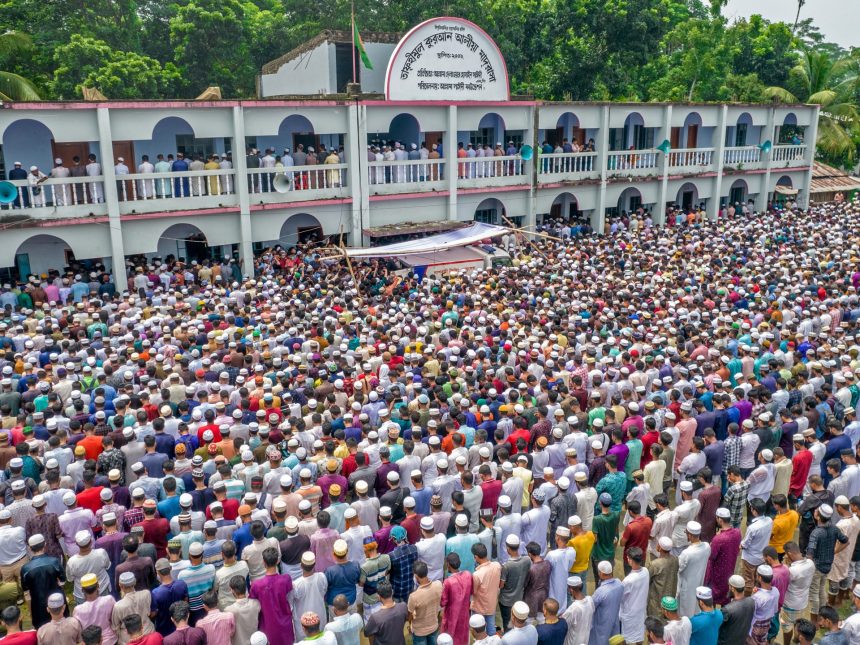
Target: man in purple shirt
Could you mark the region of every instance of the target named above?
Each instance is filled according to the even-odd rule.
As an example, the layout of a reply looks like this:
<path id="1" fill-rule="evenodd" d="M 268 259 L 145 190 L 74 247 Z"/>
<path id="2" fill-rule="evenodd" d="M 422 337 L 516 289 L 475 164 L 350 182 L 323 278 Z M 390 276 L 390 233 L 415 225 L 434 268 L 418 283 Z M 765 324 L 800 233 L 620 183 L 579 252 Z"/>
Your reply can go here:
<path id="1" fill-rule="evenodd" d="M 269 548 L 263 551 L 263 560 L 266 571 L 265 575 L 252 583 L 249 596 L 260 602 L 259 629 L 267 636 L 269 645 L 294 645 L 294 633 L 292 611 L 287 595 L 292 591 L 292 582 L 289 575 L 277 573 L 280 560 L 280 552 L 274 548 Z"/>

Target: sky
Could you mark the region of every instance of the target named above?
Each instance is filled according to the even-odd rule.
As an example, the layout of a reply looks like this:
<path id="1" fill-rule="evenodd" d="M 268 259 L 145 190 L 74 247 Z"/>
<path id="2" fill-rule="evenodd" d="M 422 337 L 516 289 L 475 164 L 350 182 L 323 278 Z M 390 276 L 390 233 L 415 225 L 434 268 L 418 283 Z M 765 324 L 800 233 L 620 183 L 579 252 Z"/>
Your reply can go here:
<path id="1" fill-rule="evenodd" d="M 860 29 L 856 28 L 860 20 L 860 0 L 807 0 L 801 11 L 801 19 L 813 17 L 814 24 L 818 26 L 827 41 L 834 42 L 847 49 L 853 46 L 860 47 Z M 730 0 L 722 13 L 730 18 L 747 17 L 753 14 L 760 14 L 767 19 L 784 21 L 793 24 L 797 9 L 796 0 Z"/>

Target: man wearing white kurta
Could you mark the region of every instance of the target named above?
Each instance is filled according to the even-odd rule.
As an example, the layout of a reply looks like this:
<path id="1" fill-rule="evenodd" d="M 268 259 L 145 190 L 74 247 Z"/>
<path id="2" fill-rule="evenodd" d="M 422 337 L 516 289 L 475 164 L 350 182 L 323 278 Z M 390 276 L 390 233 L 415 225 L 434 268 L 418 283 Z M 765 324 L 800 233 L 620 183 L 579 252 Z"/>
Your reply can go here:
<path id="1" fill-rule="evenodd" d="M 692 497 L 693 493 L 693 484 L 689 481 L 683 481 L 678 485 L 681 492 L 681 503 L 674 510 L 675 524 L 672 536 L 674 545 L 673 554 L 680 555 L 681 551 L 688 545 L 686 529 L 688 522 L 695 520 L 698 516 L 701 506 L 700 502 Z"/>
<path id="2" fill-rule="evenodd" d="M 582 579 L 578 576 L 571 576 L 567 578 L 568 591 L 572 599 L 571 603 L 561 615 L 561 619 L 567 623 L 568 629 L 564 645 L 581 645 L 588 642 L 594 611 L 593 599 L 583 593 L 584 585 Z"/>
<path id="3" fill-rule="evenodd" d="M 710 554 L 710 545 L 700 541 L 701 525 L 696 521 L 691 521 L 686 524 L 686 538 L 689 544 L 681 553 L 679 557 L 678 587 L 679 611 L 682 616 L 690 617 L 698 611 L 695 589 L 703 584 Z"/>
<path id="4" fill-rule="evenodd" d="M 576 558 L 576 553 L 574 548 L 567 545 L 570 535 L 570 529 L 565 526 L 559 526 L 556 530 L 555 540 L 556 548 L 547 552 L 545 559 L 550 563 L 551 567 L 549 586 L 549 597 L 556 599 L 559 605 L 558 613 L 563 613 L 567 606 L 568 601 L 566 589 L 569 572 Z"/>
<path id="5" fill-rule="evenodd" d="M 327 580 L 324 573 L 314 571 L 316 560 L 314 553 L 308 551 L 303 554 L 301 560 L 302 576 L 293 580 L 293 588 L 288 597 L 293 610 L 294 627 L 295 633 L 302 633 L 300 620 L 302 615 L 307 612 L 315 612 L 320 618 L 320 628 L 324 630 L 326 622 L 326 610 L 325 595 L 327 591 Z"/>
<path id="6" fill-rule="evenodd" d="M 645 639 L 644 621 L 646 616 L 648 593 L 650 578 L 648 570 L 642 567 L 645 555 L 637 546 L 628 550 L 627 561 L 631 568 L 630 573 L 623 579 L 622 583 L 624 590 L 619 618 L 621 623 L 621 632 L 626 643 L 643 643 Z"/>

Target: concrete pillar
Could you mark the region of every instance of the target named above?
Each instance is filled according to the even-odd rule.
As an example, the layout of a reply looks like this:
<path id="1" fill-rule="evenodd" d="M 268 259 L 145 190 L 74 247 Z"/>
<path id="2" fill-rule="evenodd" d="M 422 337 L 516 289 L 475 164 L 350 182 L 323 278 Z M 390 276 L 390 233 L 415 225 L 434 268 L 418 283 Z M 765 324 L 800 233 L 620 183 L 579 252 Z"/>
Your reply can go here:
<path id="1" fill-rule="evenodd" d="M 443 135 L 444 173 L 447 184 L 448 197 L 447 206 L 447 220 L 452 221 L 458 220 L 457 203 L 457 187 L 458 169 L 456 164 L 457 152 L 457 105 L 448 105 L 447 128 Z"/>
<path id="2" fill-rule="evenodd" d="M 708 214 L 709 218 L 713 220 L 717 220 L 720 206 L 722 189 L 723 170 L 724 164 L 728 106 L 724 104 L 720 108 L 717 132 L 716 131 L 717 141 L 714 162 L 716 169 L 713 188 L 712 197 L 709 203 Z"/>
<path id="3" fill-rule="evenodd" d="M 243 107 L 238 105 L 233 107 L 233 165 L 235 173 L 233 184 L 239 199 L 240 237 L 240 253 L 242 265 L 242 273 L 247 276 L 254 276 L 253 238 L 250 208 L 250 202 L 245 150 L 246 146 L 246 140 Z"/>
<path id="4" fill-rule="evenodd" d="M 798 203 L 803 207 L 809 207 L 810 203 L 810 191 L 813 174 L 813 166 L 815 159 L 815 153 L 817 137 L 818 121 L 820 109 L 820 105 L 815 105 L 813 119 L 805 134 L 804 140 L 807 146 L 806 155 L 805 159 L 808 165 L 808 169 L 804 176 L 804 185 L 800 187 L 800 192 L 798 195 Z"/>
<path id="5" fill-rule="evenodd" d="M 107 207 L 113 269 L 113 277 L 117 292 L 121 293 L 127 290 L 127 278 L 117 188 L 115 177 L 115 162 L 113 154 L 111 125 L 109 109 L 101 106 L 97 111 L 97 120 L 99 132 L 99 146 L 104 182 L 104 196 Z"/>
<path id="6" fill-rule="evenodd" d="M 601 110 L 601 123 L 598 135 L 597 148 L 597 157 L 596 161 L 600 169 L 600 183 L 598 201 L 596 210 L 592 214 L 591 221 L 591 225 L 595 232 L 602 234 L 604 230 L 605 221 L 607 177 L 607 168 L 609 137 L 609 127 L 610 105 L 604 105 Z"/>
<path id="7" fill-rule="evenodd" d="M 668 198 L 669 154 L 665 154 L 661 153 L 662 161 L 661 182 L 657 206 L 653 215 L 653 219 L 654 223 L 661 226 L 665 224 L 665 219 L 666 205 Z M 659 128 L 657 137 L 658 145 L 665 140 L 670 139 L 671 131 L 672 105 L 666 105 L 664 113 L 663 125 Z"/>
<path id="8" fill-rule="evenodd" d="M 523 161 L 524 170 L 526 174 L 526 179 L 529 186 L 529 194 L 527 200 L 527 209 L 522 226 L 530 232 L 534 232 L 536 225 L 536 217 L 537 203 L 536 205 L 538 177 L 536 164 L 538 155 L 534 154 L 531 160 Z M 532 124 L 532 128 L 524 132 L 523 143 L 531 146 L 534 152 L 537 150 L 538 118 L 538 109 L 535 105 L 531 107 Z"/>
<path id="9" fill-rule="evenodd" d="M 773 159 L 773 150 L 765 155 L 765 171 L 763 183 L 756 197 L 755 204 L 756 211 L 761 212 L 766 208 L 769 194 Z M 775 131 L 775 107 L 769 107 L 768 110 L 767 124 L 760 139 L 759 144 L 763 144 L 769 139 L 773 144 Z"/>
<path id="10" fill-rule="evenodd" d="M 369 194 L 369 182 L 370 170 L 366 151 L 367 141 L 366 131 L 363 138 L 361 124 L 365 107 L 356 102 L 348 107 L 348 120 L 346 138 L 346 158 L 348 165 L 348 181 L 352 198 L 351 203 L 351 215 L 349 229 L 344 231 L 351 233 L 350 240 L 350 245 L 357 246 L 361 244 L 364 219 L 363 214 L 363 204 Z"/>
<path id="11" fill-rule="evenodd" d="M 358 169 L 351 187 L 352 195 L 352 235 L 350 239 L 350 246 L 369 246 L 370 237 L 364 235 L 364 228 L 372 225 L 369 201 L 370 192 L 369 187 L 369 167 L 366 152 L 366 148 L 368 136 L 367 129 L 367 107 L 360 103 L 356 103 L 354 117 L 350 119 L 349 127 L 351 132 L 355 128 L 356 153 L 358 157 L 357 162 L 351 165 L 350 173 L 353 166 Z M 351 173 L 351 182 L 353 177 Z"/>

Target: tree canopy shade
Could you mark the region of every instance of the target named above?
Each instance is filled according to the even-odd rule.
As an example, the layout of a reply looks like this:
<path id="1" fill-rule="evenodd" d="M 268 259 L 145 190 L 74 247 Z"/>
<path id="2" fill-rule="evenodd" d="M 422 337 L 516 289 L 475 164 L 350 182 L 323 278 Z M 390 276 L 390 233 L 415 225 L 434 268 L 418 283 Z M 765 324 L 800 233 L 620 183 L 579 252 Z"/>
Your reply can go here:
<path id="1" fill-rule="evenodd" d="M 813 22 L 803 15 L 804 1 L 800 1 L 794 23 L 769 22 L 758 15 L 730 22 L 721 13 L 726 0 L 423 0 L 419 2 L 355 0 L 356 21 L 363 29 L 402 32 L 423 20 L 440 15 L 460 16 L 480 24 L 499 45 L 508 67 L 512 92 L 549 100 L 732 101 L 751 102 L 792 97 L 809 101 L 823 88 L 836 93 L 818 95 L 827 100 L 821 130 L 824 151 L 848 160 L 855 152 L 857 82 L 851 84 L 847 67 L 857 72 L 860 56 L 825 42 Z M 84 87 L 98 88 L 109 98 L 192 98 L 211 85 L 219 86 L 225 98 L 253 97 L 256 76 L 263 64 L 307 41 L 324 29 L 349 30 L 351 0 L 312 2 L 305 0 L 0 0 L 0 22 L 11 31 L 0 36 L 0 91 L 3 99 L 79 99 Z M 805 66 L 818 89 L 805 88 L 801 68 Z M 829 65 L 831 81 L 823 86 L 816 80 Z"/>

